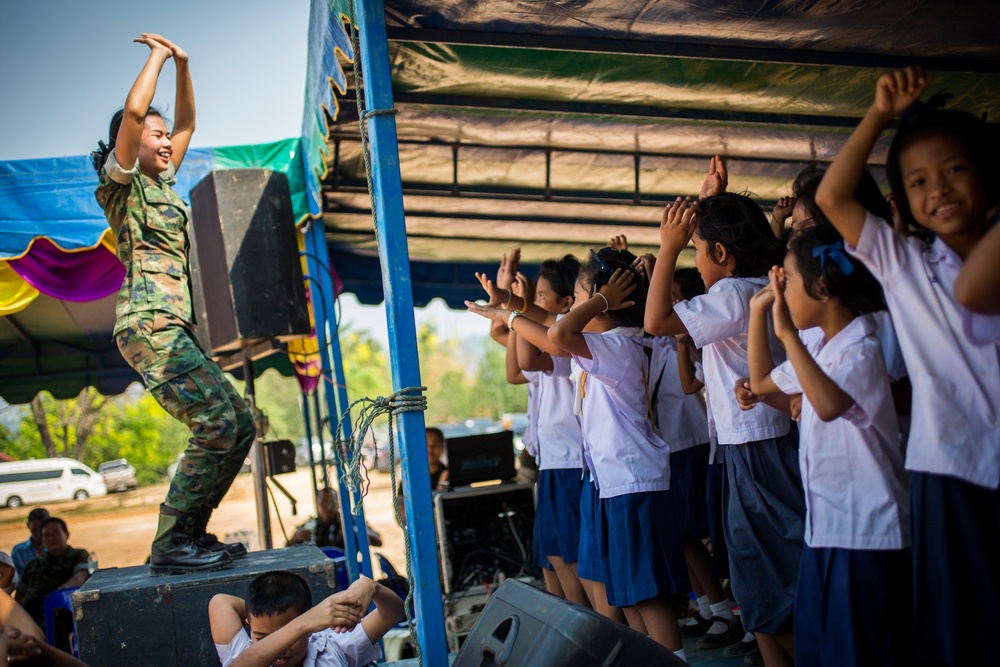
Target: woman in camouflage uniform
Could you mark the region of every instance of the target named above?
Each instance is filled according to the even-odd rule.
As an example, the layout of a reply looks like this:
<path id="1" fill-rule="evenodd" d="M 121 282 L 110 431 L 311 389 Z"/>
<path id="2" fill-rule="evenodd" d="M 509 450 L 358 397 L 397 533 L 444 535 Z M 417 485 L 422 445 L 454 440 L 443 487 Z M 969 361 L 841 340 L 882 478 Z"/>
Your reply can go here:
<path id="1" fill-rule="evenodd" d="M 114 336 L 124 358 L 141 376 L 147 388 L 164 410 L 190 427 L 192 435 L 160 511 L 159 526 L 152 545 L 149 570 L 152 575 L 214 570 L 231 566 L 232 558 L 246 555 L 242 545 L 225 545 L 206 532 L 207 522 L 241 468 L 254 437 L 254 423 L 248 408 L 217 366 L 198 345 L 192 330 L 193 318 L 189 264 L 188 209 L 172 188 L 175 170 L 182 162 L 195 126 L 195 105 L 186 52 L 158 34 L 143 33 L 135 42 L 149 46 L 149 57 L 128 95 L 124 107 L 112 118 L 109 143 L 92 155 L 101 180 L 95 194 L 117 239 L 117 254 L 126 269 L 126 277 L 118 296 Z M 176 121 L 172 135 L 158 111 L 150 108 L 160 70 L 173 57 L 177 71 Z"/>

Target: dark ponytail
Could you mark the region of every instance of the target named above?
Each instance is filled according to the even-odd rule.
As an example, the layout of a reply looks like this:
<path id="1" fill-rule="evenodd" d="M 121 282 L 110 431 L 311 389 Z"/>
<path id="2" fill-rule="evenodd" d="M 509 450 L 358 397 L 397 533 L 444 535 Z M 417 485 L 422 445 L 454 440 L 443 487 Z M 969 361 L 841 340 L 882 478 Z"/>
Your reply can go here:
<path id="1" fill-rule="evenodd" d="M 574 297 L 575 283 L 581 269 L 580 262 L 572 255 L 565 255 L 561 260 L 551 259 L 545 261 L 540 265 L 538 277 L 548 280 L 558 298 Z"/>
<path id="2" fill-rule="evenodd" d="M 124 109 L 122 108 L 115 112 L 111 120 L 109 127 L 109 137 L 107 145 L 103 140 L 99 140 L 99 148 L 91 153 L 90 156 L 95 170 L 99 174 L 111 153 L 113 152 L 117 141 L 117 137 L 124 117 Z M 163 114 L 157 109 L 153 107 L 149 107 L 146 116 L 154 116 L 163 117 Z M 132 164 L 126 167 L 131 168 Z"/>

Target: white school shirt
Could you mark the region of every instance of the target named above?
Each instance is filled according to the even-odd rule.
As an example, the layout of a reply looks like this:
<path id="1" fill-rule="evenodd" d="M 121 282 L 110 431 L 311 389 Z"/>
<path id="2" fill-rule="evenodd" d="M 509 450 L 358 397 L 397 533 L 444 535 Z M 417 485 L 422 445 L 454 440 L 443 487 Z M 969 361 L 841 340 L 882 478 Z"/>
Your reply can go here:
<path id="1" fill-rule="evenodd" d="M 908 481 L 898 423 L 875 319 L 869 314 L 856 318 L 828 342 L 820 340 L 813 356 L 820 367 L 856 403 L 840 417 L 829 422 L 822 421 L 804 393 L 791 362 L 786 361 L 770 376 L 785 394 L 803 393 L 800 427 L 799 460 L 806 500 L 805 543 L 814 548 L 879 549 L 900 549 L 910 546 Z"/>
<path id="2" fill-rule="evenodd" d="M 971 483 L 994 489 L 1000 487 L 1000 342 L 978 347 L 967 341 L 963 331 L 963 311 L 953 297 L 953 285 L 963 261 L 939 238 L 929 245 L 920 239 L 897 235 L 888 224 L 868 213 L 856 249 L 845 243 L 847 250 L 861 261 L 882 284 L 912 384 L 912 412 L 905 467 L 909 470 L 957 477 Z"/>
<path id="3" fill-rule="evenodd" d="M 887 371 L 890 382 L 897 382 L 907 376 L 906 366 L 899 345 L 890 313 L 886 309 L 871 313 L 876 325 L 876 335 L 880 342 Z M 824 335 L 821 327 L 814 327 L 799 331 L 800 339 L 813 356 L 821 345 Z"/>
<path id="4" fill-rule="evenodd" d="M 963 315 L 963 329 L 967 339 L 975 345 L 986 345 L 997 342 L 1000 338 L 1000 315 L 987 315 L 964 310 Z"/>
<path id="5" fill-rule="evenodd" d="M 712 411 L 710 395 L 703 388 L 703 393 L 707 417 L 707 424 L 709 436 L 710 450 L 709 463 L 722 463 L 721 459 L 717 459 L 718 449 L 718 441 L 714 418 Z M 701 361 L 695 361 L 695 378 L 704 385 L 704 370 Z"/>
<path id="6" fill-rule="evenodd" d="M 538 454 L 536 458 L 539 470 L 554 469 L 578 469 L 583 467 L 583 449 L 579 418 L 573 413 L 575 390 L 571 378 L 571 358 L 552 356 L 553 370 L 539 375 L 536 391 L 538 408 L 536 431 Z"/>
<path id="7" fill-rule="evenodd" d="M 674 304 L 674 310 L 684 324 L 696 346 L 703 349 L 702 357 L 707 395 L 711 395 L 711 408 L 720 445 L 740 444 L 784 436 L 790 431 L 790 416 L 762 403 L 747 411 L 741 410 L 736 400 L 734 390 L 737 379 L 749 376 L 748 355 L 749 302 L 752 296 L 768 283 L 767 278 L 725 278 L 712 285 L 707 294 Z M 779 364 L 785 360 L 785 354 L 772 333 L 768 338 L 772 357 Z"/>
<path id="8" fill-rule="evenodd" d="M 586 461 L 603 499 L 627 494 L 666 490 L 670 489 L 669 446 L 653 431 L 642 373 L 648 378 L 647 359 L 642 344 L 642 333 L 640 328 L 617 328 L 603 334 L 583 333 L 592 359 L 574 356 L 577 364 L 587 375 L 582 381 L 582 430 L 587 453 Z"/>
<path id="9" fill-rule="evenodd" d="M 302 667 L 360 667 L 382 658 L 382 653 L 378 643 L 372 644 L 359 622 L 352 631 L 345 633 L 336 633 L 330 629 L 322 630 L 309 636 L 306 655 Z M 223 667 L 227 667 L 243 652 L 252 646 L 252 642 L 245 629 L 241 629 L 228 644 L 214 644 Z"/>
<path id="10" fill-rule="evenodd" d="M 527 380 L 527 391 L 528 395 L 527 406 L 527 425 L 522 436 L 522 442 L 527 452 L 537 461 L 537 445 L 538 441 L 537 434 L 538 402 L 537 388 L 542 372 L 536 371 L 522 371 L 522 373 Z"/>
<path id="11" fill-rule="evenodd" d="M 657 432 L 674 453 L 709 442 L 708 423 L 705 404 L 699 394 L 685 394 L 681 386 L 678 364 L 678 346 L 675 338 L 671 336 L 645 338 L 645 342 L 652 350 L 648 383 L 650 395 L 657 418 Z"/>

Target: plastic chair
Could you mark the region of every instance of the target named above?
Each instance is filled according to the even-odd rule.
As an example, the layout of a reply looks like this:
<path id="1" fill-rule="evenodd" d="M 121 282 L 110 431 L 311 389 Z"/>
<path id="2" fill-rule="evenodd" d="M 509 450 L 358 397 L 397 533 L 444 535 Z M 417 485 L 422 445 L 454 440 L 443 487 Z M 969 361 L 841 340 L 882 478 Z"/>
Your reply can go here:
<path id="1" fill-rule="evenodd" d="M 54 646 L 56 641 L 55 630 L 55 609 L 64 609 L 69 611 L 73 619 L 73 631 L 72 652 L 75 657 L 79 657 L 76 623 L 74 610 L 72 602 L 72 593 L 80 588 L 78 587 L 55 590 L 45 598 L 43 609 L 45 624 L 46 639 L 47 643 Z"/>
<path id="2" fill-rule="evenodd" d="M 347 569 L 345 552 L 341 549 L 336 547 L 320 547 L 322 552 L 335 563 L 335 575 L 338 591 L 346 590 L 349 586 L 349 582 Z"/>

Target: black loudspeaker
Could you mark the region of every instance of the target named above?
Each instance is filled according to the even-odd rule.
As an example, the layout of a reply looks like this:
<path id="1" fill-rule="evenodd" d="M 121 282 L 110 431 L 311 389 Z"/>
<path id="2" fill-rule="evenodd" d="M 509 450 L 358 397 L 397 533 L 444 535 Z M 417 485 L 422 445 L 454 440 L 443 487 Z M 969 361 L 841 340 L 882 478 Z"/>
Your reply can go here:
<path id="1" fill-rule="evenodd" d="M 296 470 L 294 445 L 291 441 L 285 440 L 262 442 L 267 462 L 267 470 L 269 475 L 275 475 L 293 472 Z"/>
<path id="2" fill-rule="evenodd" d="M 487 604 L 453 663 L 453 667 L 479 667 L 509 665 L 521 667 L 650 667 L 654 666 L 681 667 L 686 665 L 670 651 L 648 638 L 622 625 L 584 608 L 514 579 L 508 579 L 497 590 Z"/>
<path id="3" fill-rule="evenodd" d="M 216 572 L 150 577 L 146 566 L 98 570 L 79 590 L 72 594 L 80 659 L 92 667 L 117 667 L 123 665 L 141 665 L 145 667 L 184 667 L 220 664 L 211 634 L 208 613 L 208 603 L 215 594 L 222 593 L 244 598 L 248 583 L 258 575 L 273 570 L 282 570 L 301 575 L 309 585 L 314 604 L 337 591 L 337 571 L 342 565 L 327 557 L 315 546 L 303 545 L 291 548 L 254 552 L 233 562 L 234 567 Z"/>
<path id="4" fill-rule="evenodd" d="M 287 340 L 310 335 L 310 326 L 303 277 L 297 245 L 288 182 L 284 174 L 262 169 L 213 171 L 192 188 L 192 290 L 199 341 L 214 354 L 235 350 L 271 338 Z"/>

